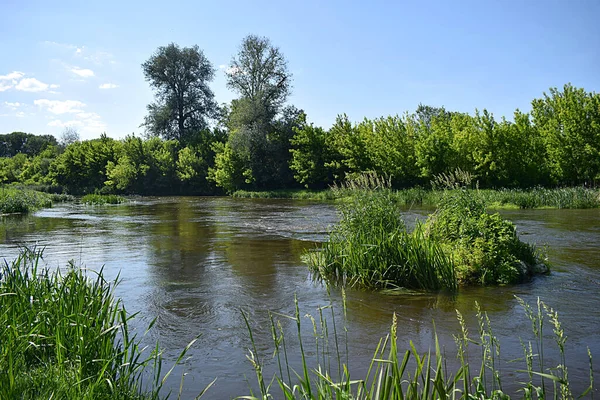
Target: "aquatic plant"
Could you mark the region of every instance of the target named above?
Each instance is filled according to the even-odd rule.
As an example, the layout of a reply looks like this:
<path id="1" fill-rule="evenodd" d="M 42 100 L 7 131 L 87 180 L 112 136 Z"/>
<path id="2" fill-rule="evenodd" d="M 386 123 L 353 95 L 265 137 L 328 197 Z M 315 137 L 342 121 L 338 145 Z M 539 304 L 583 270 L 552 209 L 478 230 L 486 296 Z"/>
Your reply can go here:
<path id="1" fill-rule="evenodd" d="M 328 242 L 324 243 L 318 252 L 309 252 L 304 259 L 318 278 L 335 281 L 345 285 L 373 288 L 393 288 L 402 287 L 416 289 L 438 290 L 445 289 L 453 291 L 458 288 L 451 259 L 444 253 L 439 245 L 427 237 L 421 227 L 417 227 L 412 234 L 408 232 L 401 216 L 399 200 L 389 187 L 389 181 L 370 174 L 357 181 L 347 183 L 342 187 L 337 187 L 332 190 L 353 193 L 347 201 L 338 203 L 342 219 L 332 231 Z"/>
<path id="2" fill-rule="evenodd" d="M 124 197 L 112 194 L 105 195 L 103 194 L 88 194 L 81 197 L 81 202 L 85 204 L 97 205 L 114 204 L 119 204 L 123 203 L 127 201 Z"/>
<path id="3" fill-rule="evenodd" d="M 502 218 L 498 213 L 492 214 L 487 213 L 485 202 L 476 190 L 464 188 L 445 191 L 437 210 L 430 215 L 425 225 L 425 235 L 439 243 L 452 260 L 455 268 L 457 277 L 461 283 L 488 285 L 518 283 L 537 273 L 547 271 L 546 265 L 542 263 L 543 257 L 535 246 L 522 242 L 519 238 L 513 223 Z"/>

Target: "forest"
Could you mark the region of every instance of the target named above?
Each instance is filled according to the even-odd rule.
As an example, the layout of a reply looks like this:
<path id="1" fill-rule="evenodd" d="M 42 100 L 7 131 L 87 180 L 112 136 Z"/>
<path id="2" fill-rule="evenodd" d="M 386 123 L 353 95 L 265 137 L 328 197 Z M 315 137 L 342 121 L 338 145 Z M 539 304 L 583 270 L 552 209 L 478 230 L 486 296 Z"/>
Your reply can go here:
<path id="1" fill-rule="evenodd" d="M 433 177 L 459 169 L 471 174 L 482 188 L 518 188 L 580 186 L 595 187 L 600 179 L 600 95 L 566 83 L 562 88 L 552 88 L 531 101 L 531 111 L 515 110 L 513 116 L 497 118 L 485 108 L 469 113 L 448 110 L 443 107 L 419 104 L 414 111 L 355 122 L 341 112 L 330 128 L 315 126 L 303 110 L 287 102 L 292 90 L 292 75 L 282 51 L 267 38 L 250 35 L 244 39 L 226 71 L 228 88 L 239 96 L 229 104 L 218 104 L 209 84 L 214 79 L 215 69 L 198 46 L 180 48 L 176 43 L 161 47 L 141 66 L 144 76 L 155 92 L 155 101 L 147 106 L 148 113 L 142 124 L 143 134 L 131 134 L 122 139 L 113 139 L 104 134 L 93 140 L 79 140 L 78 134 L 69 127 L 60 140 L 52 136 L 16 132 L 0 135 L 0 183 L 31 186 L 40 190 L 73 194 L 102 193 L 156 195 L 201 195 L 230 194 L 238 190 L 321 189 L 366 172 L 389 178 L 394 188 L 427 187 Z"/>

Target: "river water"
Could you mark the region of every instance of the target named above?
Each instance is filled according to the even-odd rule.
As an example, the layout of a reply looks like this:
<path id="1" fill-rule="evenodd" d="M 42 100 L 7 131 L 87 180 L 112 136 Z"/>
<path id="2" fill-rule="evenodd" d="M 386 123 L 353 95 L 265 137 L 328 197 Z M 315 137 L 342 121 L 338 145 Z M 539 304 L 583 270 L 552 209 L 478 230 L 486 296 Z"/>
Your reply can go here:
<path id="1" fill-rule="evenodd" d="M 545 246 L 554 269 L 552 273 L 518 286 L 462 289 L 457 295 L 403 293 L 395 295 L 347 290 L 347 321 L 343 321 L 341 293 L 338 289 L 327 290 L 322 284 L 313 281 L 301 259 L 301 254 L 326 239 L 328 230 L 338 219 L 334 204 L 303 201 L 189 197 L 141 198 L 124 205 L 95 207 L 76 204 L 60 205 L 25 216 L 16 215 L 0 217 L 0 258 L 13 259 L 22 245 L 44 247 L 44 261 L 51 267 L 64 267 L 69 260 L 95 270 L 104 266 L 105 275 L 113 279 L 120 273 L 121 282 L 116 291 L 129 312 L 139 312 L 134 325 L 140 336 L 153 318 L 157 317 L 157 323 L 143 340 L 150 344 L 158 340 L 164 350 L 165 366 L 170 367 L 182 349 L 196 336 L 201 335 L 188 354 L 189 358 L 166 383 L 177 393 L 182 372 L 186 372 L 182 399 L 191 398 L 216 377 L 215 383 L 204 398 L 233 398 L 257 387 L 253 370 L 246 358 L 250 342 L 242 311 L 248 314 L 259 353 L 265 363 L 265 373 L 269 379 L 275 368 L 268 310 L 292 316 L 296 296 L 303 316 L 308 313 L 318 318 L 318 306 L 334 305 L 338 332 L 347 326 L 350 367 L 355 379 L 362 378 L 379 339 L 387 334 L 394 312 L 398 319 L 398 348 L 408 349 L 410 340 L 423 353 L 434 346 L 434 327 L 451 365 L 456 362 L 453 335 L 460 333 L 455 310 L 463 314 L 472 333 L 476 335 L 475 301 L 487 312 L 501 347 L 502 368 L 507 371 L 503 379 L 509 392 L 523 376 L 509 372 L 524 369 L 524 361 L 508 362 L 522 357 L 521 341 L 533 340 L 530 324 L 515 295 L 534 305 L 538 298 L 558 310 L 567 337 L 567 364 L 575 395 L 589 384 L 587 346 L 596 360 L 600 360 L 600 210 L 528 210 L 502 211 L 503 216 L 515 222 L 523 240 Z M 291 365 L 299 366 L 294 323 L 283 317 L 283 329 L 288 335 L 289 354 Z M 315 348 L 310 319 L 303 318 L 303 333 L 310 364 L 314 358 Z M 548 323 L 547 365 L 554 366 L 559 363 Z M 410 224 L 426 215 L 427 210 L 406 210 L 404 219 Z"/>

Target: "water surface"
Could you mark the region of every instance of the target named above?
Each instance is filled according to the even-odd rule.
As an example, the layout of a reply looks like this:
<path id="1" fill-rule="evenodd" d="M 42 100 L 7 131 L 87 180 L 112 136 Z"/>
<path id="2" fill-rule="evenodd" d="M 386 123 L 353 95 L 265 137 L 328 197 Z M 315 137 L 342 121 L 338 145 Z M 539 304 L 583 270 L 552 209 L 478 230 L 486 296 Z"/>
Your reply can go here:
<path id="1" fill-rule="evenodd" d="M 191 397 L 216 377 L 217 381 L 206 398 L 229 398 L 248 393 L 248 385 L 256 387 L 253 371 L 245 356 L 250 343 L 240 310 L 250 316 L 259 353 L 265 359 L 267 374 L 274 368 L 267 310 L 290 315 L 294 310 L 294 297 L 298 298 L 302 314 L 318 315 L 317 308 L 332 303 L 341 311 L 341 293 L 337 290 L 328 291 L 322 285 L 313 281 L 301 260 L 302 253 L 326 239 L 327 230 L 338 220 L 333 204 L 306 201 L 186 197 L 180 198 L 144 198 L 124 205 L 95 207 L 76 204 L 64 204 L 26 216 L 5 216 L 0 219 L 0 257 L 10 259 L 17 255 L 21 245 L 44 247 L 44 261 L 52 267 L 64 267 L 69 260 L 92 269 L 103 269 L 112 278 L 120 274 L 121 282 L 116 291 L 130 312 L 139 311 L 136 326 L 141 336 L 146 325 L 156 316 L 158 321 L 145 340 L 150 344 L 157 339 L 165 350 L 165 361 L 169 366 L 189 341 L 201 334 L 184 369 L 188 372 L 183 398 Z M 464 315 L 472 332 L 476 332 L 474 312 L 476 300 L 488 312 L 496 335 L 500 339 L 503 361 L 522 357 L 520 339 L 532 340 L 530 324 L 514 295 L 534 304 L 538 297 L 557 309 L 566 331 L 569 373 L 577 393 L 588 385 L 587 345 L 598 361 L 600 351 L 600 210 L 530 210 L 526 211 L 502 211 L 503 215 L 515 222 L 524 240 L 546 246 L 554 267 L 552 274 L 519 286 L 463 289 L 456 297 L 440 294 L 408 294 L 392 295 L 351 290 L 347 291 L 349 359 L 356 378 L 361 377 L 380 337 L 387 333 L 394 313 L 398 316 L 399 349 L 406 349 L 410 340 L 424 352 L 433 345 L 434 322 L 440 341 L 450 355 L 455 350 L 453 335 L 459 332 L 456 309 Z M 308 355 L 314 355 L 310 319 L 304 318 Z M 290 336 L 289 345 L 296 350 L 295 325 L 284 319 L 283 327 Z M 406 211 L 405 218 L 409 224 L 427 214 L 424 210 Z M 181 369 L 168 384 L 177 391 Z M 547 353 L 550 364 L 559 362 L 553 349 Z M 523 362 L 509 365 L 512 370 L 523 369 Z M 339 329 L 344 323 L 339 311 L 336 320 Z M 508 384 L 517 378 L 507 374 L 504 380 Z M 299 356 L 291 356 L 292 364 L 299 365 Z"/>

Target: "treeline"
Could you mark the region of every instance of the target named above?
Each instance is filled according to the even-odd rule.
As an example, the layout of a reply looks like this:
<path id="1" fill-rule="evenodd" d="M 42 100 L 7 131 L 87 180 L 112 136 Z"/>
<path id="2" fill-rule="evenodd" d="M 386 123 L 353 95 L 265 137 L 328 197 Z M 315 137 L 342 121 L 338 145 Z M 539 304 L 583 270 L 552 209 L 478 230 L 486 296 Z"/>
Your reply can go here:
<path id="1" fill-rule="evenodd" d="M 600 179 L 600 95 L 568 84 L 533 100 L 530 114 L 516 110 L 511 122 L 504 118 L 498 120 L 485 109 L 472 115 L 420 104 L 416 112 L 353 123 L 346 115 L 339 115 L 329 130 L 309 124 L 305 112 L 287 103 L 292 87 L 292 77 L 282 52 L 265 37 L 247 36 L 226 70 L 227 87 L 239 96 L 228 105 L 218 105 L 210 86 L 216 70 L 198 47 L 182 48 L 173 43 L 160 48 L 142 65 L 143 74 L 155 93 L 155 101 L 147 106 L 148 113 L 142 125 L 145 129 L 144 139 L 131 135 L 122 140 L 113 140 L 104 135 L 99 139 L 79 141 L 77 133 L 68 128 L 59 142 L 50 135 L 38 136 L 16 132 L 0 136 L 0 182 L 59 186 L 71 193 L 106 192 L 150 194 L 211 194 L 241 190 L 266 190 L 307 187 L 321 188 L 364 172 L 373 172 L 390 178 L 395 187 L 427 185 L 435 175 L 460 169 L 473 175 L 482 187 L 512 187 L 596 185 Z"/>
<path id="2" fill-rule="evenodd" d="M 213 194 L 241 189 L 256 190 L 302 187 L 320 188 L 365 171 L 373 171 L 382 176 L 389 176 L 396 187 L 427 184 L 433 176 L 460 168 L 476 177 L 482 187 L 521 187 L 567 185 L 596 185 L 600 177 L 600 96 L 566 84 L 562 90 L 552 89 L 541 98 L 533 100 L 531 113 L 515 112 L 513 121 L 497 120 L 485 110 L 471 115 L 422 105 L 413 113 L 352 123 L 346 115 L 340 115 L 328 130 L 307 123 L 305 113 L 293 107 L 284 108 L 268 125 L 231 128 L 227 120 L 235 117 L 234 111 L 228 113 L 219 128 L 206 128 L 186 135 L 185 140 L 129 136 L 119 141 L 103 135 L 97 139 L 74 142 L 62 148 L 51 135 L 40 136 L 18 133 L 0 136 L 0 146 L 5 156 L 0 158 L 0 182 L 59 186 L 71 193 L 105 192 L 151 194 Z"/>

